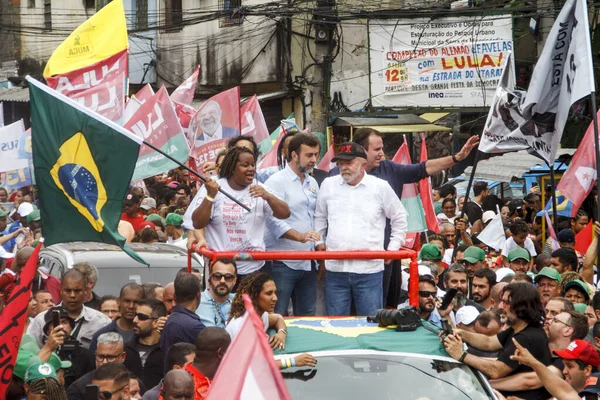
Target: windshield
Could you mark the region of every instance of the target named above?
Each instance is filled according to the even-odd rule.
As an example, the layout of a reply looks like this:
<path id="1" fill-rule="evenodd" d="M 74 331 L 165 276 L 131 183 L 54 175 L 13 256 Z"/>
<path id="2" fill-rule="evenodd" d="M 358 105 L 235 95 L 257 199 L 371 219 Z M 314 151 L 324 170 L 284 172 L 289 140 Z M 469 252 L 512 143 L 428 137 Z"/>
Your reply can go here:
<path id="1" fill-rule="evenodd" d="M 345 355 L 317 356 L 318 363 L 315 369 L 303 367 L 299 368 L 288 368 L 282 372 L 292 399 L 372 399 L 383 400 L 387 399 L 426 400 L 442 399 L 446 400 L 463 399 L 479 400 L 492 398 L 482 386 L 479 380 L 466 365 L 445 361 L 391 354 L 359 354 L 355 355 Z"/>

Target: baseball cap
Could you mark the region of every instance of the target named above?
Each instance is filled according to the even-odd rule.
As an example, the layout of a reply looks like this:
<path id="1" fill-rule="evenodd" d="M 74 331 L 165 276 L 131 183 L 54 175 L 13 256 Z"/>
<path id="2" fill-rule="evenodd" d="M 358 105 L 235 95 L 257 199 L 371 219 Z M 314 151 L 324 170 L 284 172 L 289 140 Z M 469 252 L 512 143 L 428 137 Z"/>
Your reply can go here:
<path id="1" fill-rule="evenodd" d="M 362 158 L 367 159 L 366 153 L 363 147 L 357 143 L 353 142 L 344 142 L 339 146 L 338 153 L 332 160 L 333 163 L 339 160 L 351 160 L 357 157 L 361 157 Z"/>
<path id="2" fill-rule="evenodd" d="M 516 247 L 510 251 L 507 258 L 509 262 L 519 259 L 524 259 L 529 262 L 530 260 L 530 256 L 529 252 L 525 249 L 520 247 Z"/>
<path id="3" fill-rule="evenodd" d="M 64 361 L 59 358 L 55 353 L 52 353 L 48 362 L 54 368 L 56 372 L 57 371 L 61 369 L 67 369 L 71 367 L 73 362 L 69 361 Z"/>
<path id="4" fill-rule="evenodd" d="M 75 323 L 74 319 L 69 316 L 65 309 L 61 306 L 55 306 L 57 307 L 53 307 L 47 311 L 44 315 L 44 322 L 43 331 L 46 335 L 47 334 L 47 330 L 53 318 L 53 312 L 57 310 L 60 314 L 60 318 L 68 318 L 70 323 L 73 328 L 75 324 Z"/>
<path id="5" fill-rule="evenodd" d="M 475 264 L 480 261 L 484 261 L 485 259 L 485 252 L 480 248 L 475 246 L 471 246 L 467 248 L 463 254 L 463 258 L 459 261 L 465 260 L 471 264 Z"/>
<path id="6" fill-rule="evenodd" d="M 163 222 L 163 218 L 158 214 L 150 214 L 145 217 L 145 221 L 153 223 L 158 221 Z"/>
<path id="7" fill-rule="evenodd" d="M 579 391 L 579 396 L 583 396 L 582 397 L 586 394 L 592 394 L 596 395 L 600 393 L 600 373 L 594 373 L 589 376 L 586 381 L 584 389 L 580 392 Z"/>
<path id="8" fill-rule="evenodd" d="M 26 217 L 35 210 L 32 204 L 28 202 L 24 202 L 19 205 L 17 212 L 21 217 Z"/>
<path id="9" fill-rule="evenodd" d="M 141 204 L 140 207 L 141 208 L 145 210 L 148 210 L 152 208 L 156 208 L 156 200 L 152 198 L 148 197 L 147 197 L 143 199 Z"/>
<path id="10" fill-rule="evenodd" d="M 456 313 L 455 320 L 456 318 L 456 324 L 470 325 L 475 322 L 480 312 L 473 306 L 462 306 Z"/>
<path id="11" fill-rule="evenodd" d="M 584 340 L 574 339 L 569 345 L 566 349 L 561 350 L 557 350 L 553 352 L 556 355 L 561 358 L 571 360 L 579 360 L 588 365 L 596 367 L 600 366 L 600 357 L 595 349 L 592 344 Z"/>
<path id="12" fill-rule="evenodd" d="M 40 221 L 41 217 L 40 212 L 39 210 L 35 210 L 33 211 L 27 215 L 26 220 L 28 224 L 34 221 Z"/>
<path id="13" fill-rule="evenodd" d="M 582 314 L 585 314 L 585 312 L 587 308 L 587 304 L 585 303 L 575 303 L 573 305 L 575 312 Z"/>
<path id="14" fill-rule="evenodd" d="M 499 282 L 503 279 L 508 276 L 514 276 L 515 274 L 515 272 L 510 268 L 506 267 L 502 267 L 495 271 L 496 273 L 496 278 L 497 282 Z"/>
<path id="15" fill-rule="evenodd" d="M 575 280 L 568 282 L 564 287 L 564 292 L 571 288 L 574 288 L 583 293 L 586 299 L 586 301 L 590 299 L 590 294 L 589 289 L 586 283 L 580 280 Z"/>
<path id="16" fill-rule="evenodd" d="M 124 202 L 125 205 L 132 205 L 137 203 L 140 201 L 140 197 L 136 194 L 131 192 L 126 195 Z"/>
<path id="17" fill-rule="evenodd" d="M 180 184 L 180 183 L 176 181 L 172 181 L 168 183 L 167 186 L 168 187 L 173 189 L 178 187 Z"/>
<path id="18" fill-rule="evenodd" d="M 139 227 L 138 231 L 142 230 L 146 228 L 150 228 L 154 230 L 156 230 L 156 227 L 154 223 L 153 222 L 145 221 L 143 223 L 139 225 Z"/>
<path id="19" fill-rule="evenodd" d="M 543 267 L 537 275 L 534 280 L 535 284 L 536 282 L 537 284 L 542 277 L 546 277 L 550 279 L 555 280 L 560 284 L 561 282 L 561 278 L 560 274 L 556 269 L 549 267 Z"/>
<path id="20" fill-rule="evenodd" d="M 442 260 L 442 255 L 439 248 L 435 245 L 429 244 L 425 244 L 427 245 L 423 245 L 419 254 L 419 258 L 422 260 L 436 260 L 434 261 Z"/>
<path id="21" fill-rule="evenodd" d="M 482 220 L 484 224 L 488 222 L 493 219 L 496 215 L 497 214 L 493 211 L 485 211 L 482 216 Z"/>
<path id="22" fill-rule="evenodd" d="M 53 366 L 49 363 L 41 362 L 39 358 L 33 357 L 31 360 L 30 364 L 25 373 L 24 381 L 26 383 L 37 380 L 47 378 L 53 378 L 58 380 L 57 376 L 56 371 Z"/>
<path id="23" fill-rule="evenodd" d="M 557 238 L 558 242 L 563 243 L 575 243 L 575 236 L 574 232 L 570 229 L 563 229 L 558 233 Z"/>
<path id="24" fill-rule="evenodd" d="M 165 221 L 165 225 L 169 225 L 177 227 L 181 226 L 183 222 L 183 217 L 180 215 L 176 213 L 169 213 L 166 217 Z"/>

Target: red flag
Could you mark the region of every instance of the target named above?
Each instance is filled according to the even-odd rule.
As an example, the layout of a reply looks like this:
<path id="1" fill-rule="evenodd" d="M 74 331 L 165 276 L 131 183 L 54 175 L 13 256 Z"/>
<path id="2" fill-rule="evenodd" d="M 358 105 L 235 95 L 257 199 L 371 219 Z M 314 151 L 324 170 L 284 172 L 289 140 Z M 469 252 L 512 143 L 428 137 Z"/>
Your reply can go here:
<path id="1" fill-rule="evenodd" d="M 184 81 L 170 96 L 172 100 L 184 104 L 191 104 L 194 98 L 196 84 L 197 84 L 200 68 L 199 64 L 193 74 Z"/>
<path id="2" fill-rule="evenodd" d="M 178 119 L 188 142 L 188 145 L 190 145 L 189 130 L 190 121 L 194 115 L 197 111 L 196 109 L 190 106 L 174 101 L 173 101 Z"/>
<path id="3" fill-rule="evenodd" d="M 219 151 L 225 147 L 228 140 L 233 137 L 240 135 L 240 87 L 235 88 L 222 92 L 205 101 L 192 118 L 190 122 L 188 133 L 188 140 L 190 144 L 190 156 L 196 158 L 197 164 L 201 166 L 208 161 L 214 161 Z"/>
<path id="4" fill-rule="evenodd" d="M 589 126 L 583 138 L 572 159 L 570 166 L 561 179 L 557 186 L 558 191 L 573 203 L 572 212 L 571 216 L 574 217 L 585 198 L 587 197 L 596 181 L 594 130 L 593 121 Z M 600 110 L 597 114 L 600 119 Z"/>
<path id="5" fill-rule="evenodd" d="M 554 230 L 553 224 L 547 211 L 545 210 L 544 209 L 544 214 L 548 231 L 551 238 L 551 250 L 554 251 L 561 247 L 560 246 L 559 242 L 558 242 L 556 234 Z"/>
<path id="6" fill-rule="evenodd" d="M 39 252 L 43 243 L 43 239 L 41 239 L 22 270 L 5 308 L 1 311 L 0 326 L 0 390 L 1 398 L 3 398 L 10 383 L 19 348 L 23 334 L 26 318 L 27 320 L 27 310 L 31 292 L 31 284 L 37 268 Z"/>
<path id="7" fill-rule="evenodd" d="M 594 236 L 593 229 L 593 221 L 590 221 L 586 226 L 586 227 L 576 234 L 575 239 L 575 250 L 579 251 L 580 253 L 585 254 L 592 241 Z"/>
<path id="8" fill-rule="evenodd" d="M 317 167 L 319 169 L 329 172 L 332 168 L 332 160 L 335 155 L 335 151 L 333 143 L 319 163 Z"/>
<path id="9" fill-rule="evenodd" d="M 291 399 L 280 371 L 274 359 L 273 352 L 268 342 L 268 338 L 264 331 L 264 325 L 261 319 L 257 314 L 248 295 L 244 293 L 243 297 L 246 310 L 246 318 L 240 331 L 231 344 L 217 372 L 207 395 L 206 399 L 267 399 L 280 400 Z"/>
<path id="10" fill-rule="evenodd" d="M 440 233 L 439 225 L 436 216 L 433 203 L 431 184 L 430 178 L 428 177 L 419 181 L 419 192 L 425 215 L 426 224 L 428 229 L 438 234 Z M 425 137 L 424 133 L 421 133 L 421 147 L 420 162 L 427 161 L 428 155 Z"/>
<path id="11" fill-rule="evenodd" d="M 126 49 L 116 54 L 92 65 L 60 75 L 46 78 L 47 85 L 61 93 L 71 97 L 70 95 L 95 87 L 105 82 L 114 80 L 117 75 L 122 74 L 126 77 L 128 76 L 128 53 Z"/>
<path id="12" fill-rule="evenodd" d="M 256 143 L 259 143 L 269 137 L 269 133 L 260 105 L 257 96 L 254 95 L 245 103 L 241 107 L 240 114 L 241 112 L 242 119 L 241 126 L 242 124 L 241 135 L 248 135 L 253 137 Z"/>
<path id="13" fill-rule="evenodd" d="M 86 90 L 76 92 L 67 95 L 83 106 L 105 117 L 110 120 L 122 124 L 124 111 L 125 91 L 125 75 L 121 73 L 116 75 L 111 76 L 111 79 L 104 79 L 101 84 L 92 87 Z"/>
<path id="14" fill-rule="evenodd" d="M 281 129 L 280 133 L 276 141 L 273 146 L 268 153 L 263 156 L 258 164 L 258 169 L 264 169 L 272 167 L 278 167 L 277 156 L 278 156 L 277 151 L 279 147 L 281 141 L 285 137 L 286 133 L 285 129 Z"/>
<path id="15" fill-rule="evenodd" d="M 141 88 L 133 97 L 134 97 L 141 103 L 143 103 L 152 97 L 155 93 L 150 84 L 147 84 Z"/>

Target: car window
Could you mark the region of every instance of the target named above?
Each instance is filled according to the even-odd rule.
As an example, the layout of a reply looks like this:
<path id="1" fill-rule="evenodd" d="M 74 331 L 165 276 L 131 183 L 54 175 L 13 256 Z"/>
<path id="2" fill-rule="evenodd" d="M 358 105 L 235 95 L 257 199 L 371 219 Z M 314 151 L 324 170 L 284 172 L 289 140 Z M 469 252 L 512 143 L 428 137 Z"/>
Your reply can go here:
<path id="1" fill-rule="evenodd" d="M 440 399 L 449 400 L 468 399 L 477 400 L 493 398 L 482 385 L 479 379 L 467 365 L 457 363 L 409 356 L 378 354 L 362 354 L 358 355 L 341 355 L 317 357 L 318 363 L 314 369 L 304 367 L 285 369 L 282 373 L 292 399 L 397 399 Z"/>

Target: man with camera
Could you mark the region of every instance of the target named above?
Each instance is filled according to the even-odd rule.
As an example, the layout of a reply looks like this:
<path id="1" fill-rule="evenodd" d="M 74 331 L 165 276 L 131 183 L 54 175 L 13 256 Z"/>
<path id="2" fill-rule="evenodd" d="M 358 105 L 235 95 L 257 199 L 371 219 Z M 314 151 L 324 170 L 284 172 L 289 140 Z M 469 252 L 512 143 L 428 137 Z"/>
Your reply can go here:
<path id="1" fill-rule="evenodd" d="M 95 369 L 94 356 L 90 351 L 82 347 L 79 342 L 71 337 L 75 322 L 61 306 L 50 309 L 44 316 L 45 324 L 43 328 L 44 334 L 47 338 L 45 343 L 41 350 L 42 353 L 48 353 L 48 358 L 51 353 L 56 353 L 62 361 L 71 361 L 72 366 L 64 372 L 65 387 L 67 387 L 81 376 Z"/>

